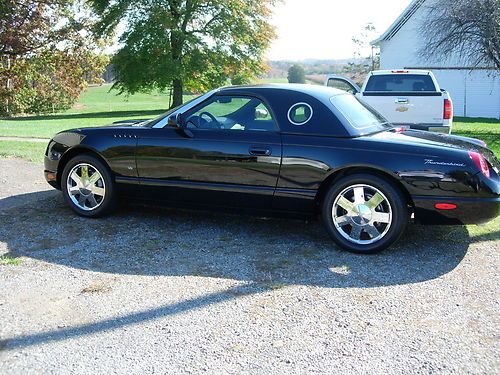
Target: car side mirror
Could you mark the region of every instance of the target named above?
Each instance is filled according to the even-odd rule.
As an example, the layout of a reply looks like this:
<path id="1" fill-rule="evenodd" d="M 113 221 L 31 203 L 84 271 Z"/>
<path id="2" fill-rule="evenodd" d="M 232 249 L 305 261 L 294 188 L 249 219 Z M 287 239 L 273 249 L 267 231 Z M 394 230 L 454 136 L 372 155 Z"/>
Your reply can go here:
<path id="1" fill-rule="evenodd" d="M 269 116 L 269 112 L 265 109 L 261 108 L 259 108 L 255 110 L 255 119 L 264 119 L 268 117 Z"/>
<path id="2" fill-rule="evenodd" d="M 177 113 L 176 115 L 173 115 L 169 117 L 167 124 L 168 126 L 173 128 L 177 130 L 178 133 L 183 135 L 184 136 L 189 138 L 193 138 L 194 136 L 193 132 L 187 128 L 184 124 L 184 119 L 181 113 Z"/>
<path id="3" fill-rule="evenodd" d="M 182 128 L 183 121 L 182 114 L 180 113 L 175 114 L 177 115 L 173 115 L 168 118 L 168 120 L 167 125 L 171 127 L 179 129 L 180 128 Z"/>

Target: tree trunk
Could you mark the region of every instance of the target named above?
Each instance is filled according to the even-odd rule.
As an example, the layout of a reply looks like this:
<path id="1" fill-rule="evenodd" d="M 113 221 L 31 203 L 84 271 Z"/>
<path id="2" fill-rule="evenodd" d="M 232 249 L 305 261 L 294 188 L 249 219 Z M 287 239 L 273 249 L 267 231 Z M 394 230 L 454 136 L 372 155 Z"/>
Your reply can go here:
<path id="1" fill-rule="evenodd" d="M 185 34 L 184 36 L 185 30 L 182 30 L 182 18 L 180 10 L 181 6 L 181 1 L 177 0 L 170 1 L 171 11 L 176 27 L 170 31 L 170 42 L 172 62 L 176 68 L 177 73 L 175 78 L 172 80 L 173 92 L 172 107 L 177 107 L 183 103 L 183 88 L 182 65 L 182 60 L 183 56 L 182 53 Z"/>
<path id="2" fill-rule="evenodd" d="M 6 112 L 7 116 L 10 116 L 10 101 L 11 83 L 10 74 L 12 73 L 10 72 L 11 66 L 11 61 L 10 56 L 7 56 L 7 70 L 8 72 L 7 85 L 6 108 Z"/>
<path id="3" fill-rule="evenodd" d="M 176 107 L 182 104 L 183 102 L 183 83 L 181 79 L 174 79 L 173 82 L 173 94 L 172 107 Z"/>

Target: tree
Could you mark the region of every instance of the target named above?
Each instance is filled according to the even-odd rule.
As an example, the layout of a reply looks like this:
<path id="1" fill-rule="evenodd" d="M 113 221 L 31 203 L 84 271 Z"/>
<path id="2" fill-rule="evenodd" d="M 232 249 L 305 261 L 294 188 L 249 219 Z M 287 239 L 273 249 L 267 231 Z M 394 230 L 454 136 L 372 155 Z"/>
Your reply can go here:
<path id="1" fill-rule="evenodd" d="M 274 37 L 274 29 L 268 22 L 271 15 L 271 8 L 277 0 L 136 0 L 91 0 L 94 10 L 101 19 L 97 31 L 98 35 L 108 35 L 114 31 L 119 23 L 123 21 L 127 26 L 119 40 L 123 44 L 112 60 L 115 69 L 116 87 L 124 93 L 147 92 L 155 89 L 164 90 L 173 87 L 173 107 L 182 104 L 183 90 L 201 91 L 225 84 L 229 78 L 241 83 L 262 72 L 265 67 L 263 57 L 265 51 Z"/>
<path id="2" fill-rule="evenodd" d="M 107 64 L 108 60 L 107 56 L 96 56 L 92 53 L 81 53 L 53 50 L 47 50 L 30 57 L 16 60 L 8 75 L 12 77 L 10 90 L 3 91 L 0 87 L 0 96 L 10 101 L 9 108 L 4 107 L 4 114 L 9 115 L 24 113 L 52 113 L 70 108 L 78 99 L 82 91 L 87 87 L 88 83 L 101 83 L 100 74 Z"/>
<path id="3" fill-rule="evenodd" d="M 19 113 L 39 113 L 52 112 L 69 108 L 76 101 L 88 82 L 99 82 L 99 77 L 107 62 L 106 57 L 95 53 L 97 46 L 85 31 L 90 26 L 87 18 L 78 19 L 74 14 L 81 13 L 71 0 L 1 0 L 0 8 L 0 115 L 11 115 Z"/>
<path id="4" fill-rule="evenodd" d="M 372 70 L 380 69 L 380 54 L 378 49 L 370 45 L 371 40 L 375 39 L 377 33 L 376 29 L 372 23 L 365 24 L 359 34 L 355 35 L 351 39 L 354 45 L 353 61 L 350 62 L 342 68 L 342 74 L 346 75 L 360 85 L 361 85 L 368 73 Z"/>
<path id="5" fill-rule="evenodd" d="M 352 41 L 355 47 L 354 54 L 354 61 L 346 66 L 346 73 L 350 73 L 353 79 L 357 81 L 364 78 L 370 71 L 378 69 L 380 65 L 380 54 L 378 50 L 375 50 L 373 46 L 370 46 L 370 41 L 374 39 L 377 33 L 376 29 L 372 23 L 366 23 L 359 34 L 352 37 Z M 371 48 L 371 53 L 368 57 L 368 52 Z"/>
<path id="6" fill-rule="evenodd" d="M 426 41 L 425 46 L 421 49 L 421 53 L 431 60 L 451 57 L 460 59 L 464 62 L 474 65 L 492 65 L 500 70 L 500 0 L 442 0 L 431 4 L 427 8 L 427 18 L 421 29 Z"/>
<path id="7" fill-rule="evenodd" d="M 298 64 L 295 64 L 290 67 L 288 71 L 288 82 L 291 83 L 299 83 L 304 84 L 305 82 L 305 72 L 304 67 Z"/>

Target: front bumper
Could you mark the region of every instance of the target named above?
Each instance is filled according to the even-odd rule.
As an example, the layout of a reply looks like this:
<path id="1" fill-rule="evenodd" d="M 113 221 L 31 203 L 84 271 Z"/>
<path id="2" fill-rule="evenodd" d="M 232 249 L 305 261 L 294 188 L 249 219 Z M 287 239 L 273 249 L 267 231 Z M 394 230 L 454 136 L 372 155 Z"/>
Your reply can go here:
<path id="1" fill-rule="evenodd" d="M 413 201 L 415 206 L 415 218 L 418 223 L 423 224 L 452 225 L 477 224 L 482 224 L 492 220 L 500 215 L 500 197 L 492 198 L 461 198 L 423 197 L 413 197 Z M 451 210 L 440 210 L 434 207 L 438 203 L 456 204 L 456 208 Z"/>
<path id="2" fill-rule="evenodd" d="M 60 190 L 60 186 L 56 179 L 55 179 L 51 176 L 56 174 L 56 173 L 52 171 L 49 171 L 45 170 L 44 172 L 45 178 L 48 184 L 52 186 L 54 188 Z"/>
<path id="3" fill-rule="evenodd" d="M 60 190 L 60 184 L 58 180 L 57 179 L 57 168 L 58 162 L 57 160 L 53 160 L 45 156 L 44 161 L 44 173 L 45 179 L 52 187 Z"/>

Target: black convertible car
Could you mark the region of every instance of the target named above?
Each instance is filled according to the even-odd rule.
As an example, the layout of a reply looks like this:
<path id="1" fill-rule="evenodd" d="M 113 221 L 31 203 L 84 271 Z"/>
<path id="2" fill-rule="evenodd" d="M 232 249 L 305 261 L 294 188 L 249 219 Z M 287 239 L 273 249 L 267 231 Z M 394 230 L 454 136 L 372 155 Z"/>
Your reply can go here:
<path id="1" fill-rule="evenodd" d="M 55 135 L 47 147 L 45 161 L 45 177 L 54 188 L 61 189 L 68 204 L 79 216 L 96 217 L 109 213 L 120 196 L 127 195 L 196 208 L 224 207 L 240 211 L 277 211 L 295 214 L 320 214 L 329 233 L 337 244 L 348 250 L 367 253 L 379 251 L 399 239 L 411 217 L 422 224 L 456 224 L 483 223 L 496 217 L 500 211 L 500 192 L 499 161 L 481 140 L 392 127 L 383 117 L 350 94 L 327 87 L 303 85 L 259 85 L 244 87 L 228 87 L 209 92 L 153 120 L 118 124 L 114 126 L 68 130 Z"/>

